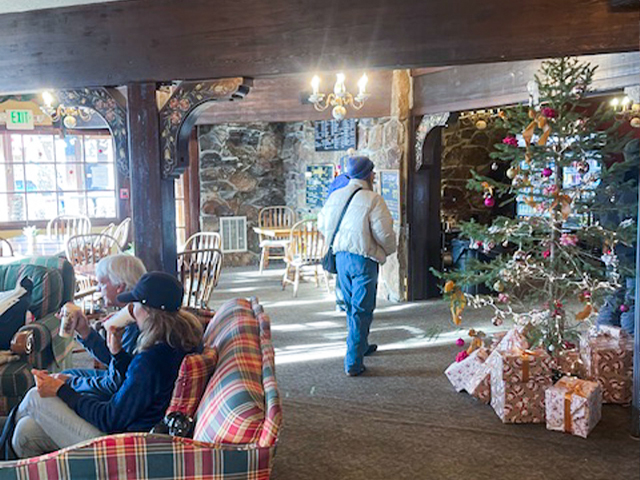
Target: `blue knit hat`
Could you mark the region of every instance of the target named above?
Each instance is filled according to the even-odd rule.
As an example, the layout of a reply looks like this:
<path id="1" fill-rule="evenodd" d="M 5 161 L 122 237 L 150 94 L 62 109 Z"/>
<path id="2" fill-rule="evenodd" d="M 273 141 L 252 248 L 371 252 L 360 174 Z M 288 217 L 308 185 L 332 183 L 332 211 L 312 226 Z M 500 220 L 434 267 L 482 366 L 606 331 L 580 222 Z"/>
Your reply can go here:
<path id="1" fill-rule="evenodd" d="M 368 178 L 374 168 L 374 164 L 369 158 L 362 156 L 358 157 L 353 157 L 348 160 L 346 167 L 346 172 L 350 179 L 359 179 L 363 180 Z"/>

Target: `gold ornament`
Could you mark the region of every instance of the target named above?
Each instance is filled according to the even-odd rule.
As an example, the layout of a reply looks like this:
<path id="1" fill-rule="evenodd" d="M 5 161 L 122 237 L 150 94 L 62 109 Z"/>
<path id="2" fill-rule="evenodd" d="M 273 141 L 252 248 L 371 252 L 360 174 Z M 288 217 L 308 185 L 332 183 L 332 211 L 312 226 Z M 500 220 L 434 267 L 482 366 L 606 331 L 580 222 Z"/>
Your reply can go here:
<path id="1" fill-rule="evenodd" d="M 503 292 L 505 288 L 503 283 L 500 281 L 496 281 L 493 285 L 493 290 L 500 293 L 501 292 Z"/>

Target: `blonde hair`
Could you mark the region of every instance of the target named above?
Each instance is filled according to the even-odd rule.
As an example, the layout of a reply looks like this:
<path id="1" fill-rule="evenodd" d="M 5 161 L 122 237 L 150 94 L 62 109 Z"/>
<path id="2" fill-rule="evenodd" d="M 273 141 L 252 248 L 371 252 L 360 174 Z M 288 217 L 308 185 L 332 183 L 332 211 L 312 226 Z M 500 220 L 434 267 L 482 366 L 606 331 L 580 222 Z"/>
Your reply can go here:
<path id="1" fill-rule="evenodd" d="M 139 280 L 147 271 L 142 261 L 138 258 L 134 256 L 125 254 L 114 254 L 106 257 L 100 260 L 96 266 L 96 276 L 99 278 L 108 278 L 109 282 L 115 286 L 124 285 L 127 291 L 132 291 Z"/>
<path id="2" fill-rule="evenodd" d="M 150 349 L 153 345 L 163 342 L 174 348 L 178 348 L 186 352 L 194 350 L 201 342 L 203 332 L 202 325 L 195 316 L 183 310 L 175 312 L 169 312 L 162 310 L 143 306 L 149 315 L 143 322 L 140 334 L 138 338 L 136 349 L 136 353 Z"/>

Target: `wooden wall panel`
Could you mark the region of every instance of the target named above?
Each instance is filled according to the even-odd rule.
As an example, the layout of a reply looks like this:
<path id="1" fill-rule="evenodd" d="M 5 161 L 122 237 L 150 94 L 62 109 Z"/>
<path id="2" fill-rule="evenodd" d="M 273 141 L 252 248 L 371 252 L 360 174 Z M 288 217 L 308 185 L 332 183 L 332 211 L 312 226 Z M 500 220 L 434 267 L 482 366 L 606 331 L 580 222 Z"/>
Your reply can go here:
<path id="1" fill-rule="evenodd" d="M 203 0 L 131 0 L 120 2 L 0 15 L 0 92 L 27 91 L 42 88 L 64 88 L 126 84 L 131 82 L 232 77 L 240 75 L 254 77 L 319 70 L 328 71 L 344 68 L 377 68 L 422 67 L 541 58 L 563 55 L 629 51 L 638 49 L 639 27 L 637 11 L 612 12 L 609 0 L 485 0 L 399 0 L 323 2 L 315 0 L 238 0 L 231 2 Z"/>

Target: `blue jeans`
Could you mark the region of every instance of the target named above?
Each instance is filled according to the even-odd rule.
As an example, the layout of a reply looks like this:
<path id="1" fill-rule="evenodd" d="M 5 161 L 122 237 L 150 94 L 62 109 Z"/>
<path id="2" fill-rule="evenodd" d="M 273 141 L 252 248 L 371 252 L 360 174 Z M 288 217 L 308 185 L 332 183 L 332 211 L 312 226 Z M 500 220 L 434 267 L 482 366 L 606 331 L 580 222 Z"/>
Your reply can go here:
<path id="1" fill-rule="evenodd" d="M 596 323 L 599 325 L 603 325 L 620 327 L 627 332 L 632 335 L 634 334 L 635 320 L 635 278 L 626 278 L 624 282 L 624 286 L 614 292 L 607 297 L 603 306 L 599 312 Z M 620 307 L 623 303 L 630 308 L 627 312 L 621 312 Z"/>
<path id="2" fill-rule="evenodd" d="M 360 373 L 363 369 L 363 357 L 368 348 L 368 338 L 370 327 L 373 317 L 373 312 L 376 306 L 376 297 L 379 266 L 377 262 L 359 255 L 346 252 L 338 252 L 336 255 L 338 276 L 346 307 L 348 331 L 347 338 L 347 351 L 344 363 L 346 373 Z"/>
<path id="3" fill-rule="evenodd" d="M 336 305 L 340 310 L 345 311 L 346 311 L 345 303 L 344 300 L 344 296 L 341 289 L 339 277 L 340 276 L 336 275 L 335 282 L 335 287 Z"/>

